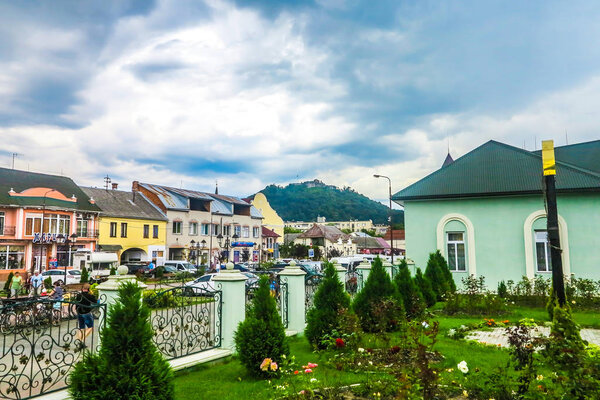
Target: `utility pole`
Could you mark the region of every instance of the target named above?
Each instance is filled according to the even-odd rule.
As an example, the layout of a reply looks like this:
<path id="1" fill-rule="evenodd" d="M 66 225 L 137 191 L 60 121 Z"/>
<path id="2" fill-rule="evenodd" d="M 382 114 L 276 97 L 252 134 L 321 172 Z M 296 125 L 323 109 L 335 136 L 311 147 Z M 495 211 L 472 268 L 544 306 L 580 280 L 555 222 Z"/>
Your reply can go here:
<path id="1" fill-rule="evenodd" d="M 389 216 L 390 232 L 391 254 L 391 262 L 393 265 L 394 261 L 394 248 L 393 225 L 392 217 L 393 213 L 392 204 L 391 179 L 389 177 L 377 174 L 374 175 L 375 178 L 386 178 L 388 181 L 389 197 L 388 195 L 389 201 Z"/>
<path id="2" fill-rule="evenodd" d="M 21 154 L 15 152 L 13 153 L 12 154 L 12 168 L 14 171 L 15 167 L 15 158 Z"/>
<path id="3" fill-rule="evenodd" d="M 542 147 L 543 169 L 546 198 L 547 212 L 547 231 L 550 248 L 552 271 L 553 290 L 561 307 L 565 305 L 566 301 L 562 261 L 562 252 L 559 233 L 557 205 L 555 181 L 556 170 L 553 140 L 542 141 Z"/>

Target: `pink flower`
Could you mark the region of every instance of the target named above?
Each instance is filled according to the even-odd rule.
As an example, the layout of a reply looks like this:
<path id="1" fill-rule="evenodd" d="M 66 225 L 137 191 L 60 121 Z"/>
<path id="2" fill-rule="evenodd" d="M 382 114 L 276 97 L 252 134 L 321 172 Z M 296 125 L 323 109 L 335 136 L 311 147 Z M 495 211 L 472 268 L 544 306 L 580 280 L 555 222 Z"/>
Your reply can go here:
<path id="1" fill-rule="evenodd" d="M 310 363 L 309 361 L 308 366 L 308 368 L 313 368 L 318 367 L 318 364 L 314 363 Z"/>
<path id="2" fill-rule="evenodd" d="M 277 363 L 276 362 L 272 362 L 270 366 L 271 371 L 276 371 L 278 367 Z"/>
<path id="3" fill-rule="evenodd" d="M 269 358 L 265 358 L 262 363 L 261 362 L 260 368 L 262 371 L 266 371 L 268 370 L 270 365 L 272 362 L 273 361 Z"/>
<path id="4" fill-rule="evenodd" d="M 311 373 L 312 373 L 312 369 L 308 368 L 310 369 L 305 369 L 304 373 L 306 374 Z"/>

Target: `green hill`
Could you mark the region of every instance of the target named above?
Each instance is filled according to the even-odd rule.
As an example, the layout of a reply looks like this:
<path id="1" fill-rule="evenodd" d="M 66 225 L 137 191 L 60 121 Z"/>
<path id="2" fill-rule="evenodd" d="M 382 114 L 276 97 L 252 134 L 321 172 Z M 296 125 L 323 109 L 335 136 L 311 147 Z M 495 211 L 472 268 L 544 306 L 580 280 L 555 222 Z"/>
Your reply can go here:
<path id="1" fill-rule="evenodd" d="M 361 194 L 348 187 L 341 189 L 331 185 L 327 185 L 320 181 L 316 180 L 307 182 L 290 184 L 284 187 L 271 184 L 261 191 L 267 198 L 270 204 L 277 212 L 284 221 L 316 221 L 318 216 L 326 217 L 327 221 L 362 220 L 371 220 L 377 224 L 388 224 L 388 207 Z M 404 212 L 400 210 L 394 210 L 394 224 L 396 228 L 404 223 Z"/>

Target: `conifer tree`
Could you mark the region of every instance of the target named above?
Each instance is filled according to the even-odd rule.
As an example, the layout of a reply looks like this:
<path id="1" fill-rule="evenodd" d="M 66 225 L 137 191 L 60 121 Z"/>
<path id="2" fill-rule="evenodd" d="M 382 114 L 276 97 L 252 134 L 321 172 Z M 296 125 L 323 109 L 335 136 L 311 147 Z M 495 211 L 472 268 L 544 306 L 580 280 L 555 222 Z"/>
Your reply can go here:
<path id="1" fill-rule="evenodd" d="M 276 302 L 270 293 L 268 276 L 262 276 L 260 280 L 251 304 L 247 312 L 245 320 L 240 323 L 234 337 L 237 352 L 241 362 L 252 375 L 263 377 L 268 377 L 279 374 L 278 370 L 261 370 L 260 365 L 267 357 L 278 364 L 289 355 L 289 346 L 281 318 L 277 310 Z"/>
<path id="2" fill-rule="evenodd" d="M 396 287 L 392 282 L 388 274 L 384 268 L 381 260 L 378 256 L 373 263 L 370 273 L 362 289 L 356 296 L 353 303 L 353 308 L 358 317 L 363 331 L 372 332 L 385 328 L 385 330 L 392 330 L 397 329 L 404 318 L 404 311 L 402 299 L 399 295 Z M 385 308 L 381 307 L 385 302 Z"/>
<path id="3" fill-rule="evenodd" d="M 397 288 L 400 296 L 402 297 L 407 318 L 412 319 L 421 315 L 425 308 L 425 304 L 422 293 L 411 276 L 406 260 L 403 260 L 399 266 L 399 270 L 394 279 Z"/>
<path id="4" fill-rule="evenodd" d="M 415 276 L 415 282 L 419 288 L 422 294 L 427 307 L 430 307 L 436 304 L 436 295 L 432 288 L 431 283 L 428 278 L 424 276 L 420 268 L 417 268 Z"/>
<path id="5" fill-rule="evenodd" d="M 441 253 L 439 249 L 434 253 L 437 260 L 438 265 L 440 268 L 447 283 L 448 283 L 448 287 L 451 293 L 456 293 L 456 284 L 453 277 L 446 260 Z"/>
<path id="6" fill-rule="evenodd" d="M 80 283 L 88 283 L 89 281 L 89 274 L 87 268 L 84 266 L 81 271 L 81 274 Z M 65 283 L 66 285 L 66 282 Z"/>
<path id="7" fill-rule="evenodd" d="M 436 294 L 437 301 L 443 301 L 448 294 L 452 292 L 446 273 L 444 272 L 443 265 L 440 265 L 440 257 L 436 256 L 438 251 L 435 253 L 430 253 L 429 258 L 425 272 L 425 276 L 429 279 L 433 290 Z"/>
<path id="8" fill-rule="evenodd" d="M 98 399 L 96 400 L 133 399 L 148 400 L 152 399 L 169 400 L 174 398 L 173 373 L 169 364 L 158 350 L 152 340 L 154 332 L 150 322 L 150 309 L 141 302 L 142 290 L 133 282 L 126 282 L 118 289 L 119 299 L 109 310 L 106 328 L 101 331 L 101 347 L 97 355 L 87 351 L 82 361 L 76 364 L 70 377 L 71 381 L 70 391 L 71 397 L 76 400 Z"/>
<path id="9" fill-rule="evenodd" d="M 326 347 L 322 342 L 323 337 L 330 334 L 335 330 L 339 330 L 339 323 L 340 311 L 344 309 L 348 309 L 350 305 L 350 297 L 345 291 L 344 285 L 339 279 L 333 264 L 326 262 L 324 277 L 314 296 L 314 307 L 310 309 L 307 315 L 307 325 L 305 330 L 305 334 L 309 342 L 316 348 L 322 348 Z"/>

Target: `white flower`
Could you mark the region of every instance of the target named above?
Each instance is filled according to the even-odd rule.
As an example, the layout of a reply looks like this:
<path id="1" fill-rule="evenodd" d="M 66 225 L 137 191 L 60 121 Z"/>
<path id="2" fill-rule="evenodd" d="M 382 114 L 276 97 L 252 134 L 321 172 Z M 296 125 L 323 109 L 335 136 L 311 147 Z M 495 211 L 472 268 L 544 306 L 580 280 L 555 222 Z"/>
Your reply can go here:
<path id="1" fill-rule="evenodd" d="M 310 381 L 312 383 L 317 382 L 317 379 L 315 378 L 311 378 Z"/>
<path id="2" fill-rule="evenodd" d="M 423 320 L 422 325 L 425 329 L 429 328 L 429 324 L 425 321 L 424 322 Z"/>
<path id="3" fill-rule="evenodd" d="M 452 328 L 450 330 L 449 328 L 448 335 L 451 337 L 455 335 L 456 334 L 456 330 Z"/>
<path id="4" fill-rule="evenodd" d="M 461 325 L 460 328 L 460 329 L 464 331 L 465 330 L 467 330 L 467 327 L 465 325 Z"/>
<path id="5" fill-rule="evenodd" d="M 369 365 L 373 365 L 373 362 L 371 361 L 369 361 Z"/>
<path id="6" fill-rule="evenodd" d="M 361 366 L 361 362 L 358 362 L 357 365 L 360 366 Z"/>
<path id="7" fill-rule="evenodd" d="M 361 353 L 362 353 L 366 350 L 363 348 L 358 348 L 358 352 Z"/>
<path id="8" fill-rule="evenodd" d="M 535 378 L 539 381 L 540 381 L 544 379 L 543 375 L 539 375 Z"/>
<path id="9" fill-rule="evenodd" d="M 469 371 L 469 369 L 467 365 L 466 361 L 462 360 L 457 366 L 458 369 L 464 374 L 468 373 Z"/>

